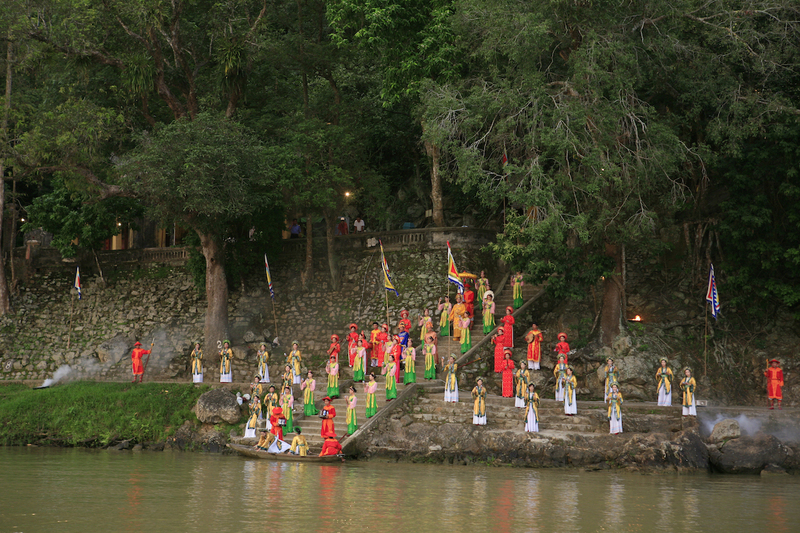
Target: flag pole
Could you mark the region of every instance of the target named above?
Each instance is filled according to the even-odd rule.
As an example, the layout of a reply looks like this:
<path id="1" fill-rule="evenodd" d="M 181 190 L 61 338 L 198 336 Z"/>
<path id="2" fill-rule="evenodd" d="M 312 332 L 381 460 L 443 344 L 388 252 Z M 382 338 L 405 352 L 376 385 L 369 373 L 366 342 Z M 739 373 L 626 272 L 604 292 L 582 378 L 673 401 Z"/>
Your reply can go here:
<path id="1" fill-rule="evenodd" d="M 275 306 L 275 301 L 273 297 L 272 302 L 272 308 L 273 316 L 275 327 L 275 337 L 279 337 L 277 325 L 276 311 Z"/>
<path id="2" fill-rule="evenodd" d="M 704 376 L 707 376 L 707 348 L 708 326 L 708 302 L 706 302 L 705 309 L 705 322 L 704 345 Z"/>
<path id="3" fill-rule="evenodd" d="M 69 350 L 71 342 L 71 334 L 73 326 L 73 322 L 74 300 L 74 293 L 71 294 L 70 317 L 70 322 L 68 334 L 67 350 Z"/>

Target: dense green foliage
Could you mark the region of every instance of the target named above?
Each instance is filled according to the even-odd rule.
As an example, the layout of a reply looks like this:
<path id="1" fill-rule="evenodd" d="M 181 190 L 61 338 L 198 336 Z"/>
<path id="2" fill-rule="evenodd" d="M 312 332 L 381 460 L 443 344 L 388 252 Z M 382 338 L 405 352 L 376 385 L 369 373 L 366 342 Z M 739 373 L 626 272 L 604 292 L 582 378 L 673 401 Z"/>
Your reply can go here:
<path id="1" fill-rule="evenodd" d="M 170 435 L 186 420 L 196 420 L 191 411 L 200 395 L 208 389 L 187 384 L 136 384 L 73 382 L 45 389 L 35 390 L 22 385 L 0 385 L 0 445 L 43 444 L 77 446 L 105 446 L 113 442 L 128 440 L 134 443 L 163 440 Z"/>

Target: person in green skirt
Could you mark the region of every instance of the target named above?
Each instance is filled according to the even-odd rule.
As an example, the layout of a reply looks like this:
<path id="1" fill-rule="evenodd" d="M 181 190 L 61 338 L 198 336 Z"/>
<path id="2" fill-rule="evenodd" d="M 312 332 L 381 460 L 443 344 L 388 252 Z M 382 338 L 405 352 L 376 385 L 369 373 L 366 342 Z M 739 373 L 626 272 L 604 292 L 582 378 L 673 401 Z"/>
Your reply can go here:
<path id="1" fill-rule="evenodd" d="M 460 321 L 461 335 L 460 341 L 461 343 L 461 353 L 465 353 L 471 349 L 471 334 L 470 329 L 472 321 L 472 317 L 466 313 L 460 317 L 455 318 Z"/>
<path id="2" fill-rule="evenodd" d="M 359 382 L 363 382 L 365 377 L 366 349 L 368 343 L 362 333 L 361 337 L 357 342 L 356 354 L 354 358 L 353 371 L 353 381 Z"/>
<path id="3" fill-rule="evenodd" d="M 436 346 L 434 343 L 434 335 L 430 335 L 426 337 L 424 346 L 425 364 L 425 371 L 424 375 L 425 379 L 436 379 L 436 366 L 435 362 L 436 350 Z"/>
<path id="4" fill-rule="evenodd" d="M 396 378 L 397 366 L 394 355 L 389 355 L 389 361 L 385 363 L 382 372 L 386 377 L 385 387 L 386 391 L 386 400 L 391 401 L 397 397 Z"/>
<path id="5" fill-rule="evenodd" d="M 486 336 L 496 327 L 495 317 L 496 305 L 494 301 L 493 302 L 494 294 L 492 290 L 488 290 L 484 297 L 482 306 L 483 326 L 483 331 Z"/>
<path id="6" fill-rule="evenodd" d="M 412 383 L 416 383 L 416 374 L 415 365 L 416 351 L 413 346 L 412 339 L 408 338 L 408 346 L 403 350 L 404 360 L 404 384 Z"/>
<path id="7" fill-rule="evenodd" d="M 365 387 L 366 399 L 366 407 L 365 414 L 367 418 L 374 416 L 377 412 L 376 394 L 377 388 L 377 384 L 374 373 L 369 373 L 369 379 Z"/>
<path id="8" fill-rule="evenodd" d="M 301 382 L 301 389 L 303 390 L 304 402 L 304 412 L 305 416 L 314 416 L 318 414 L 318 411 L 315 406 L 314 393 L 316 386 L 316 382 L 311 371 L 307 372 L 307 378 Z"/>
<path id="9" fill-rule="evenodd" d="M 280 405 L 283 411 L 284 416 L 286 419 L 286 424 L 283 428 L 284 431 L 288 433 L 294 431 L 293 420 L 293 408 L 294 400 L 291 388 L 286 386 L 280 400 Z"/>
<path id="10" fill-rule="evenodd" d="M 440 336 L 444 337 L 446 336 L 450 336 L 450 325 L 449 318 L 452 307 L 452 305 L 450 302 L 449 296 L 445 296 L 443 303 L 441 297 L 438 302 L 438 307 L 437 307 L 440 312 L 440 319 L 439 323 L 440 329 Z"/>
<path id="11" fill-rule="evenodd" d="M 357 430 L 356 408 L 357 402 L 356 389 L 354 385 L 349 386 L 349 394 L 347 398 L 347 404 L 346 419 L 348 430 L 348 434 L 351 435 Z"/>
<path id="12" fill-rule="evenodd" d="M 332 398 L 339 398 L 339 365 L 335 357 L 332 356 L 329 362 L 326 366 L 326 371 L 328 375 L 327 394 Z"/>
<path id="13" fill-rule="evenodd" d="M 521 271 L 518 271 L 511 279 L 512 283 L 513 293 L 513 308 L 516 309 L 520 308 L 523 304 L 523 287 L 524 283 L 523 279 L 523 275 Z"/>

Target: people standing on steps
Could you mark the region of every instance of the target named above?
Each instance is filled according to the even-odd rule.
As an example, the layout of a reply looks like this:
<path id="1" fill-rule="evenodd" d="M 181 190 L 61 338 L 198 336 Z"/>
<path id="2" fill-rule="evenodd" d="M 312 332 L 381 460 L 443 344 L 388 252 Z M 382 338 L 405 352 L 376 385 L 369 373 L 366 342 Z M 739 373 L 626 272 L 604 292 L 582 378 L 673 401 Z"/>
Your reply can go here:
<path id="1" fill-rule="evenodd" d="M 349 325 L 349 332 L 346 337 L 348 348 L 348 359 L 350 367 L 354 367 L 354 362 L 355 358 L 360 342 L 360 336 L 358 332 L 358 328 L 357 324 L 353 323 Z"/>
<path id="2" fill-rule="evenodd" d="M 223 348 L 219 351 L 220 359 L 220 383 L 232 383 L 232 367 L 233 353 L 230 347 L 230 341 L 226 339 L 223 342 Z"/>
<path id="3" fill-rule="evenodd" d="M 680 383 L 680 388 L 682 392 L 682 416 L 696 416 L 696 400 L 695 396 L 696 392 L 696 382 L 690 369 L 687 366 L 684 370 L 684 376 Z"/>
<path id="4" fill-rule="evenodd" d="M 385 381 L 386 401 L 390 401 L 397 398 L 397 390 L 396 386 L 397 378 L 397 364 L 394 355 L 389 355 L 386 363 L 382 369 L 382 374 L 386 375 Z"/>
<path id="5" fill-rule="evenodd" d="M 506 315 L 501 318 L 501 322 L 503 323 L 504 339 L 504 345 L 510 347 L 514 348 L 514 336 L 513 327 L 515 323 L 515 319 L 512 314 L 514 310 L 511 306 L 506 306 Z"/>
<path id="6" fill-rule="evenodd" d="M 496 305 L 494 301 L 494 294 L 491 290 L 487 291 L 482 300 L 482 316 L 483 330 L 484 336 L 488 334 L 496 327 L 495 316 Z"/>
<path id="7" fill-rule="evenodd" d="M 555 388 L 555 401 L 564 401 L 564 395 L 567 366 L 564 362 L 564 358 L 563 355 L 559 355 L 558 361 L 554 368 L 554 376 L 556 381 Z"/>
<path id="8" fill-rule="evenodd" d="M 455 357 L 451 355 L 446 366 L 443 370 L 445 377 L 444 401 L 447 402 L 458 403 L 459 398 L 457 378 L 456 374 L 458 366 L 455 362 Z"/>
<path id="9" fill-rule="evenodd" d="M 775 359 L 771 359 L 769 362 L 769 366 L 764 373 L 767 379 L 767 391 L 769 406 L 770 410 L 774 409 L 776 401 L 779 410 L 782 410 L 782 388 L 784 385 L 784 378 L 782 368 L 781 370 L 779 360 Z"/>
<path id="10" fill-rule="evenodd" d="M 527 367 L 526 360 L 521 360 L 519 367 L 515 374 L 515 407 L 519 408 L 523 408 L 526 406 L 525 397 L 527 393 L 528 385 L 531 381 L 531 376 L 530 371 Z"/>
<path id="11" fill-rule="evenodd" d="M 287 359 L 287 363 L 290 367 L 292 372 L 292 384 L 300 384 L 300 375 L 301 371 L 302 355 L 299 349 L 299 342 L 295 340 L 292 343 L 292 349 L 289 354 Z"/>
<path id="12" fill-rule="evenodd" d="M 490 289 L 490 285 L 488 280 L 485 275 L 485 271 L 480 271 L 480 276 L 476 282 L 477 296 L 479 301 L 483 302 L 485 295 Z"/>
<path id="13" fill-rule="evenodd" d="M 456 318 L 460 320 L 461 334 L 461 354 L 465 353 L 470 350 L 472 346 L 471 339 L 471 331 L 472 317 L 468 313 L 464 313 L 460 319 Z"/>
<path id="14" fill-rule="evenodd" d="M 577 412 L 576 390 L 577 386 L 577 381 L 573 373 L 572 367 L 568 366 L 566 370 L 565 385 L 564 397 L 565 413 L 568 416 L 574 416 Z"/>
<path id="15" fill-rule="evenodd" d="M 424 375 L 425 379 L 436 379 L 436 346 L 433 342 L 433 335 L 429 335 L 426 339 L 423 349 L 423 353 L 425 354 L 425 371 Z"/>
<path id="16" fill-rule="evenodd" d="M 622 423 L 621 405 L 623 401 L 622 395 L 618 389 L 618 385 L 614 384 L 607 400 L 608 406 L 608 417 L 610 428 L 610 433 L 615 435 L 623 432 Z"/>
<path id="17" fill-rule="evenodd" d="M 517 271 L 517 272 L 511 279 L 512 286 L 513 292 L 513 308 L 516 309 L 520 308 L 523 304 L 523 295 L 524 277 L 521 271 Z"/>
<path id="18" fill-rule="evenodd" d="M 328 358 L 334 358 L 338 364 L 339 359 L 339 355 L 341 350 L 340 339 L 336 333 L 332 334 L 330 339 L 331 341 L 330 345 L 327 351 Z"/>
<path id="19" fill-rule="evenodd" d="M 404 349 L 408 344 L 410 337 L 407 329 L 406 329 L 406 324 L 402 323 L 398 325 L 400 332 L 395 336 L 399 345 Z"/>
<path id="20" fill-rule="evenodd" d="M 539 432 L 539 415 L 538 411 L 540 400 L 538 395 L 535 391 L 535 387 L 534 383 L 529 383 L 526 393 L 525 404 L 526 411 L 525 420 L 525 432 Z"/>
<path id="21" fill-rule="evenodd" d="M 313 377 L 312 371 L 309 371 L 305 380 L 301 381 L 301 390 L 303 391 L 304 405 L 304 416 L 314 416 L 318 414 L 318 411 L 315 406 L 315 401 L 314 394 L 316 387 L 316 381 Z"/>
<path id="22" fill-rule="evenodd" d="M 482 378 L 478 378 L 475 386 L 472 390 L 472 396 L 474 400 L 473 409 L 473 425 L 486 425 L 487 421 L 486 414 L 486 390 L 483 384 Z"/>
<path id="23" fill-rule="evenodd" d="M 534 370 L 540 369 L 541 355 L 541 344 L 544 336 L 536 324 L 532 324 L 531 328 L 526 335 L 525 338 L 527 345 L 527 365 L 529 369 Z"/>
<path id="24" fill-rule="evenodd" d="M 560 332 L 557 337 L 559 341 L 554 349 L 556 353 L 564 355 L 564 360 L 568 365 L 568 356 L 570 349 L 569 345 L 567 342 L 567 336 L 565 332 Z"/>
<path id="25" fill-rule="evenodd" d="M 426 308 L 423 315 L 419 317 L 418 324 L 420 331 L 420 341 L 424 342 L 428 334 L 433 328 L 433 321 L 430 315 L 430 310 Z"/>
<path id="26" fill-rule="evenodd" d="M 656 374 L 658 406 L 671 406 L 672 400 L 672 381 L 674 378 L 673 373 L 667 365 L 667 358 L 661 358 L 659 368 Z"/>
<path id="27" fill-rule="evenodd" d="M 504 358 L 501 364 L 502 380 L 502 396 L 506 398 L 510 398 L 514 396 L 514 377 L 516 368 L 516 364 L 512 358 L 512 349 L 508 347 L 504 347 Z"/>
<path id="28" fill-rule="evenodd" d="M 443 302 L 442 298 L 439 298 L 437 308 L 440 313 L 439 328 L 440 326 L 440 336 L 444 337 L 446 336 L 450 336 L 450 315 L 452 308 L 449 296 L 445 296 Z"/>
<path id="29" fill-rule="evenodd" d="M 494 372 L 498 373 L 502 371 L 502 363 L 504 356 L 505 341 L 504 328 L 499 326 L 496 333 L 492 336 L 491 341 L 495 346 L 494 351 Z"/>
<path id="30" fill-rule="evenodd" d="M 331 356 L 329 361 L 326 366 L 327 380 L 327 395 L 332 398 L 339 398 L 339 365 L 335 357 Z"/>
<path id="31" fill-rule="evenodd" d="M 363 338 L 358 344 L 355 355 L 353 359 L 354 363 L 353 368 L 353 380 L 356 382 L 363 382 L 364 380 L 366 368 L 365 366 L 366 362 L 366 347 L 367 341 Z"/>
<path id="32" fill-rule="evenodd" d="M 410 338 L 408 340 L 408 346 L 403 350 L 404 375 L 403 384 L 416 383 L 416 371 L 415 367 L 416 351 Z"/>
<path id="33" fill-rule="evenodd" d="M 284 388 L 293 386 L 293 372 L 290 365 L 288 363 L 285 367 L 284 373 L 282 375 L 281 392 Z"/>
<path id="34" fill-rule="evenodd" d="M 327 396 L 323 398 L 324 405 L 318 416 L 322 419 L 321 436 L 325 438 L 332 435 L 335 439 L 335 432 L 334 419 L 336 415 L 335 407 L 331 403 L 331 398 Z"/>
<path id="35" fill-rule="evenodd" d="M 261 343 L 256 355 L 257 357 L 257 371 L 259 376 L 260 382 L 265 383 L 271 382 L 270 380 L 268 365 L 269 355 L 266 343 Z"/>
<path id="36" fill-rule="evenodd" d="M 196 341 L 194 348 L 190 354 L 191 368 L 193 380 L 193 383 L 203 383 L 203 369 L 202 365 L 203 361 L 203 354 L 200 343 Z"/>
<path id="37" fill-rule="evenodd" d="M 460 343 L 462 331 L 460 319 L 468 312 L 466 306 L 463 302 L 463 296 L 460 294 L 456 294 L 456 304 L 451 308 L 449 319 L 453 327 L 453 331 L 452 335 L 453 341 Z"/>
<path id="38" fill-rule="evenodd" d="M 347 399 L 346 421 L 348 429 L 348 435 L 352 435 L 358 429 L 356 413 L 357 399 L 355 386 L 351 385 L 349 388 L 349 393 Z"/>
<path id="39" fill-rule="evenodd" d="M 366 396 L 365 403 L 365 415 L 367 419 L 373 416 L 377 413 L 377 406 L 376 395 L 378 383 L 376 382 L 374 373 L 370 373 L 365 389 Z"/>

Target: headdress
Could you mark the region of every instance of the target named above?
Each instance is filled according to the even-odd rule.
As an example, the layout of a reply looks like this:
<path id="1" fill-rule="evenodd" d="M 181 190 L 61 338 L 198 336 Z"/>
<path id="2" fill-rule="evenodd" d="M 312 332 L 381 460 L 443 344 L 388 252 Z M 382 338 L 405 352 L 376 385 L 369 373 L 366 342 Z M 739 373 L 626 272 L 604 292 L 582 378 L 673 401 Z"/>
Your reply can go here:
<path id="1" fill-rule="evenodd" d="M 565 341 L 567 340 L 567 336 L 565 332 L 560 332 L 557 337 L 559 340 L 563 337 Z"/>

